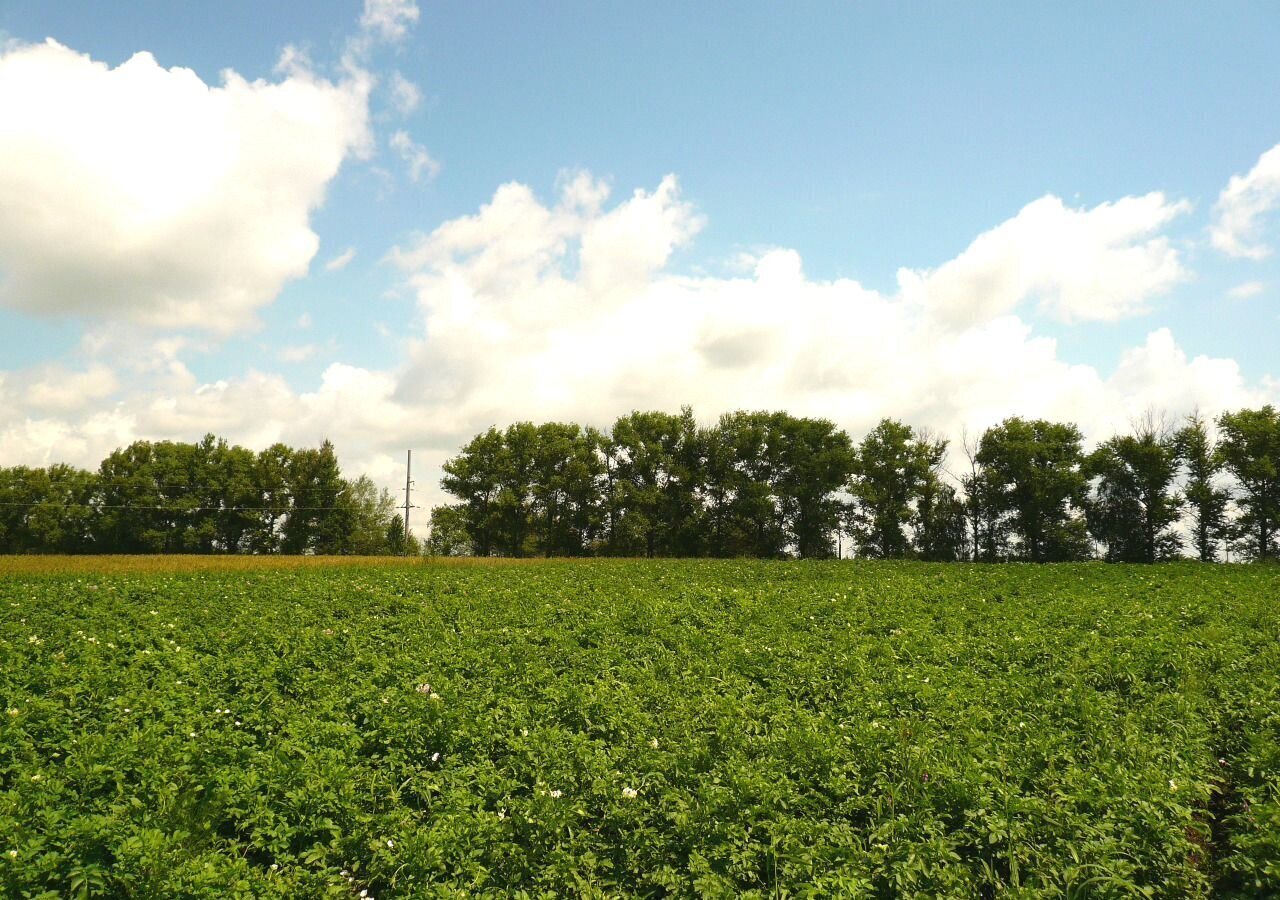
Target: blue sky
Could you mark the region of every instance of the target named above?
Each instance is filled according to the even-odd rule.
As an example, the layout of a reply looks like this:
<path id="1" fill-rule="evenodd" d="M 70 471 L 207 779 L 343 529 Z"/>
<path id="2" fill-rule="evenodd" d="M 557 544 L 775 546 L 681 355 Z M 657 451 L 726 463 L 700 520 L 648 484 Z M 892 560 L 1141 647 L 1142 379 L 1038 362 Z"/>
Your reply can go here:
<path id="1" fill-rule="evenodd" d="M 0 430 L 0 463 L 50 454 L 39 435 L 81 436 L 69 445 L 88 456 L 118 437 L 173 437 L 200 419 L 193 397 L 250 386 L 254 376 L 278 379 L 281 398 L 320 395 L 335 363 L 379 381 L 390 420 L 386 434 L 349 440 L 352 464 L 380 474 L 392 447 L 411 442 L 443 450 L 466 429 L 501 417 L 606 419 L 636 403 L 700 403 L 709 417 L 757 398 L 835 417 L 856 432 L 867 416 L 897 409 L 876 394 L 881 375 L 833 356 L 815 376 L 831 388 L 809 390 L 797 365 L 810 338 L 782 319 L 822 314 L 822 285 L 854 283 L 886 304 L 840 320 L 910 354 L 947 358 L 966 343 L 933 344 L 931 316 L 900 321 L 894 303 L 936 308 L 945 295 L 950 327 L 1023 337 L 989 351 L 1015 361 L 1031 342 L 1046 403 L 997 392 L 1020 372 L 992 373 L 986 393 L 944 397 L 954 374 L 917 385 L 920 402 L 897 412 L 942 427 L 1014 412 L 1058 414 L 1114 403 L 1103 426 L 1133 411 L 1114 398 L 1143 391 L 1115 375 L 1123 357 L 1158 332 L 1186 363 L 1160 392 L 1159 364 L 1150 363 L 1151 403 L 1270 400 L 1275 393 L 1280 277 L 1275 255 L 1229 253 L 1216 244 L 1229 179 L 1259 170 L 1244 188 L 1249 249 L 1280 242 L 1272 169 L 1259 161 L 1280 139 L 1276 4 L 1047 4 L 657 3 L 411 3 L 407 0 L 299 4 L 3 2 L 0 23 L 10 57 L 48 38 L 111 69 L 144 50 L 155 57 L 154 83 L 185 67 L 216 90 L 225 69 L 275 85 L 296 76 L 278 65 L 287 46 L 306 53 L 308 76 L 349 92 L 362 106 L 332 175 L 321 161 L 282 220 L 315 232 L 319 245 L 301 264 L 272 269 L 251 285 L 218 285 L 219 272 L 147 277 L 191 291 L 179 316 L 131 306 L 129 275 L 85 261 L 84 297 L 63 302 L 44 270 L 25 272 L 34 238 L 0 245 L 0 272 L 28 293 L 0 295 L 0 367 L 12 392 L 36 393 L 50 375 L 113 371 L 112 389 L 80 409 L 69 400 L 12 410 Z M 461 243 L 423 237 L 493 204 L 500 185 L 523 184 L 546 212 L 580 171 L 612 189 L 594 217 L 618 218 L 636 189 L 652 199 L 669 173 L 679 188 L 615 235 L 622 257 L 651 240 L 662 246 L 626 299 L 603 299 L 575 275 L 586 224 L 535 237 L 492 222 Z M 663 382 L 585 364 L 551 377 L 549 359 L 483 337 L 517 326 L 563 357 L 555 311 L 577 320 L 611 302 L 619 316 L 577 341 L 648 340 L 687 381 Z M 782 247 L 802 259 L 803 275 L 749 300 L 709 300 L 740 288 L 760 259 Z M 680 347 L 661 336 L 610 331 L 646 304 L 668 319 L 695 303 L 700 325 Z M 309 441 L 337 407 L 326 406 L 314 426 L 259 427 L 280 412 L 264 407 L 243 423 L 219 406 L 208 419 L 250 443 L 269 434 Z M 907 299 L 898 271 L 942 272 L 981 236 L 1015 222 L 958 269 L 964 290 L 939 280 Z M 732 377 L 682 361 L 716 342 L 762 339 Z M 439 292 L 448 275 L 467 284 L 488 325 L 454 326 Z M 167 385 L 125 370 L 156 345 L 187 374 Z M 275 200 L 267 179 L 239 208 L 212 212 L 220 228 L 238 228 Z M 1017 268 L 1007 301 L 970 316 L 966 291 L 1003 279 Z M 466 260 L 487 250 L 511 268 L 501 297 Z M 1161 199 L 1109 226 L 1089 210 L 1156 193 Z M 215 328 L 200 316 L 234 289 L 254 294 Z M 556 257 L 533 281 L 514 276 L 524 251 Z M 415 180 L 392 138 L 401 131 L 408 146 L 431 157 Z M 1046 195 L 1061 200 L 1034 228 L 1019 213 Z M 441 414 L 427 401 L 450 383 L 447 427 L 419 424 Z M 168 259 L 174 234 L 159 232 L 156 264 L 186 271 L 183 258 Z M 400 79 L 415 86 L 421 101 L 399 110 L 391 86 Z M 68 187 L 67 216 L 83 167 L 38 182 Z M 1083 302 L 1080 269 L 1097 272 L 1099 306 Z M 1082 366 L 1094 373 L 1109 401 L 1079 393 Z M 1056 262 L 1045 249 L 1061 232 L 1080 245 Z M 698 290 L 678 301 L 668 297 L 680 278 L 698 279 Z M 97 298 L 91 285 L 120 277 L 116 300 Z M 615 389 L 582 397 L 573 385 L 597 379 Z M 168 404 L 190 414 L 161 420 L 146 412 Z M 95 433 L 86 422 L 111 410 L 116 423 Z M 109 102 L 144 102 L 116 84 Z M 164 123 L 143 121 L 136 139 L 142 144 Z M 324 265 L 351 248 L 356 255 L 336 272 Z M 520 360 L 501 370 L 484 361 L 495 353 Z M 532 366 L 541 392 L 521 397 Z M 353 88 L 352 62 L 374 87 Z M 859 303 L 853 290 L 832 315 Z M 270 139 L 288 142 L 287 122 Z M 538 214 L 514 202 L 511 215 Z M 1136 273 L 1126 260 L 1146 254 Z"/>

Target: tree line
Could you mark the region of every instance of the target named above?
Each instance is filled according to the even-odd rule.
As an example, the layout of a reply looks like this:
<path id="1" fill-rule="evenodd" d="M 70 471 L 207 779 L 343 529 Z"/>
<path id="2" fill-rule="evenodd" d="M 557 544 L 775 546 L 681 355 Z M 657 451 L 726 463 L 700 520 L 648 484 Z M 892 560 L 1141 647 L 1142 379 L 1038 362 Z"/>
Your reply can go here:
<path id="1" fill-rule="evenodd" d="M 0 553 L 123 553 L 394 554 L 419 551 L 411 534 L 407 539 L 392 497 L 366 477 L 343 478 L 332 443 L 326 441 L 317 448 L 297 449 L 278 443 L 258 453 L 209 435 L 196 443 L 138 441 L 111 453 L 94 472 L 60 464 L 44 468 L 20 467 L 0 468 Z"/>
<path id="2" fill-rule="evenodd" d="M 1222 414 L 1214 435 L 1205 419 L 1196 414 L 1172 427 L 1152 414 L 1087 453 L 1075 424 L 1013 417 L 962 443 L 963 465 L 949 469 L 947 440 L 886 418 L 857 443 L 829 421 L 777 412 L 733 412 L 709 427 L 700 427 L 687 407 L 680 413 L 636 412 L 620 417 L 609 431 L 567 423 L 517 423 L 477 435 L 444 465 L 443 488 L 458 501 L 432 510 L 428 552 L 445 555 L 584 556 L 831 557 L 837 555 L 943 561 L 1061 561 L 1099 558 L 1111 561 L 1152 562 L 1188 556 L 1210 562 L 1233 552 L 1243 559 L 1276 560 L 1280 555 L 1280 415 L 1271 405 Z"/>

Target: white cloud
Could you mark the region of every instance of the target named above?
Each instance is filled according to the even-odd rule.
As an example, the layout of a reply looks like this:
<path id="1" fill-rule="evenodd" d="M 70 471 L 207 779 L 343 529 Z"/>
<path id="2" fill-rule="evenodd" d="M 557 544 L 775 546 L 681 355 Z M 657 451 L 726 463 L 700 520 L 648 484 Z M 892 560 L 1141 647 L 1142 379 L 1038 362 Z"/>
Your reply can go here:
<path id="1" fill-rule="evenodd" d="M 1214 247 L 1231 256 L 1259 260 L 1270 254 L 1271 249 L 1259 236 L 1261 220 L 1280 205 L 1280 144 L 1262 154 L 1253 168 L 1246 175 L 1233 175 L 1220 195 L 1215 208 L 1215 220 L 1211 230 L 1211 239 Z"/>
<path id="2" fill-rule="evenodd" d="M 1260 281 L 1248 281 L 1235 286 L 1228 291 L 1228 296 L 1234 299 L 1247 299 L 1261 294 L 1265 289 L 1265 284 Z"/>
<path id="3" fill-rule="evenodd" d="M 413 112 L 420 106 L 422 99 L 421 90 L 398 71 L 393 73 L 389 87 L 393 106 L 401 116 L 407 116 Z"/>
<path id="4" fill-rule="evenodd" d="M 209 430 L 255 448 L 280 440 L 311 447 L 326 436 L 336 441 L 345 469 L 395 488 L 405 447 L 416 449 L 420 505 L 441 502 L 437 466 L 471 436 L 492 424 L 557 419 L 604 425 L 631 409 L 675 409 L 688 402 L 705 422 L 730 409 L 783 409 L 830 418 L 858 438 L 882 416 L 893 416 L 958 439 L 1014 414 L 1075 421 L 1091 439 L 1106 437 L 1152 407 L 1177 417 L 1198 406 L 1205 414 L 1277 400 L 1277 383 L 1249 384 L 1232 360 L 1187 356 L 1167 329 L 1156 329 L 1106 370 L 1061 359 L 1057 345 L 1009 309 L 988 307 L 983 286 L 957 278 L 949 287 L 950 306 L 922 302 L 908 292 L 886 295 L 848 279 L 822 280 L 807 276 L 798 251 L 780 248 L 757 253 L 746 270 L 722 277 L 674 272 L 671 255 L 691 241 L 702 223 L 671 176 L 610 206 L 608 186 L 581 173 L 562 179 L 558 201 L 545 205 L 526 185 L 504 184 L 477 213 L 450 221 L 391 254 L 415 290 L 424 325 L 395 366 L 382 371 L 332 362 L 312 389 L 299 391 L 278 375 L 252 371 L 203 385 L 176 358 L 181 346 L 141 353 L 122 338 L 94 340 L 83 351 L 91 364 L 114 358 L 121 385 L 110 412 L 57 415 L 36 409 L 10 389 L 0 407 L 0 463 L 48 461 L 49 455 L 91 465 L 114 447 L 138 437 L 193 440 Z M 1039 285 L 1061 280 L 1061 263 L 1037 255 L 1020 270 L 1025 283 Z M 1149 231 L 1138 231 L 1139 247 L 1155 239 Z M 952 317 L 956 307 L 971 311 L 964 323 Z M 6 386 L 27 376 L 10 372 Z M 946 262 L 936 272 L 957 270 Z"/>
<path id="5" fill-rule="evenodd" d="M 43 413 L 70 414 L 86 411 L 112 396 L 119 389 L 119 382 L 113 370 L 101 364 L 94 364 L 81 371 L 70 370 L 61 365 L 46 365 L 26 373 L 19 379 L 4 379 L 0 384 L 0 398 L 9 390 L 18 396 L 8 397 L 8 402 L 21 403 L 30 410 Z"/>
<path id="6" fill-rule="evenodd" d="M 1112 321 L 1146 311 L 1148 301 L 1186 278 L 1188 274 L 1167 237 L 1155 233 L 1191 207 L 1185 202 L 1170 202 L 1159 192 L 1101 204 L 1091 209 L 1070 209 L 1058 197 L 1046 196 L 1025 206 L 1017 215 L 975 239 L 963 253 L 935 270 L 900 270 L 897 277 L 904 295 L 929 307 L 930 314 L 943 323 L 961 326 L 1008 312 L 1029 301 L 1038 301 L 1041 309 L 1063 321 Z"/>
<path id="7" fill-rule="evenodd" d="M 312 316 L 308 313 L 303 312 L 296 321 L 297 326 L 301 329 L 307 329 L 311 327 L 313 323 Z"/>
<path id="8" fill-rule="evenodd" d="M 324 269 L 329 272 L 338 271 L 346 267 L 355 257 L 358 251 L 353 247 L 349 247 L 341 253 L 327 261 L 324 265 Z"/>
<path id="9" fill-rule="evenodd" d="M 675 408 L 686 401 L 705 417 L 733 408 L 779 408 L 829 417 L 856 433 L 887 414 L 957 435 L 961 427 L 981 428 L 1013 413 L 1071 419 L 1093 434 L 1121 426 L 1155 399 L 1167 400 L 1173 414 L 1184 410 L 1186 396 L 1208 411 L 1256 399 L 1231 361 L 1186 360 L 1167 332 L 1157 331 L 1111 374 L 1060 359 L 1054 340 L 1038 335 L 1013 311 L 1036 300 L 1065 317 L 1107 319 L 1138 310 L 1140 304 L 1188 275 L 1160 229 L 1187 208 L 1155 194 L 1073 211 L 1054 198 L 1043 198 L 977 239 L 962 255 L 930 272 L 903 272 L 899 295 L 883 295 L 850 280 L 820 281 L 806 276 L 799 253 L 779 248 L 756 256 L 748 276 L 687 276 L 670 271 L 671 254 L 695 235 L 701 223 L 669 176 L 651 193 L 641 191 L 606 210 L 607 187 L 582 175 L 564 184 L 557 204 L 544 205 L 522 184 L 504 184 L 476 215 L 452 220 L 391 255 L 410 274 L 426 324 L 426 335 L 414 344 L 395 396 L 404 404 L 419 406 L 447 433 L 468 435 L 494 422 L 562 418 L 604 425 L 629 408 Z M 1138 364 L 1158 357 L 1165 369 Z"/>
<path id="10" fill-rule="evenodd" d="M 404 39 L 410 27 L 417 23 L 421 15 L 415 0 L 365 0 L 360 25 L 363 32 L 375 39 L 388 43 L 395 43 Z"/>
<path id="11" fill-rule="evenodd" d="M 314 344 L 304 344 L 300 345 L 290 345 L 283 347 L 278 351 L 277 356 L 282 362 L 289 363 L 299 363 L 307 360 L 314 356 L 319 348 Z"/>
<path id="12" fill-rule="evenodd" d="M 414 142 L 406 131 L 401 130 L 393 133 L 389 141 L 391 148 L 397 151 L 407 165 L 410 179 L 416 183 L 424 177 L 429 180 L 437 176 L 441 168 L 439 163 L 431 157 L 424 147 Z"/>
<path id="13" fill-rule="evenodd" d="M 320 243 L 308 221 L 345 158 L 368 149 L 367 75 L 356 70 L 336 84 L 313 75 L 296 55 L 283 60 L 289 73 L 278 82 L 248 81 L 228 69 L 220 86 L 207 85 L 190 69 L 161 67 L 149 53 L 140 53 L 114 69 L 51 41 L 38 45 L 10 45 L 0 56 L 0 266 L 0 303 L 34 314 L 98 316 L 166 327 L 200 328 L 225 334 L 251 322 L 256 309 L 272 301 L 287 280 L 303 276 Z"/>

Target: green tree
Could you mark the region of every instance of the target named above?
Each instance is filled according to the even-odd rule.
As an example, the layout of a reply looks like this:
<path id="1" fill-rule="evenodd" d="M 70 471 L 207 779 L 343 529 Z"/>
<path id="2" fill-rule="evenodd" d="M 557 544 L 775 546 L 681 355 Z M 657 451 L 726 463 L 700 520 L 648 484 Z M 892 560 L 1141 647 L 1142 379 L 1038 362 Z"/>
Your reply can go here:
<path id="1" fill-rule="evenodd" d="M 955 489 L 943 479 L 947 442 L 921 433 L 916 439 L 916 447 L 922 464 L 923 474 L 917 486 L 911 523 L 913 550 L 919 558 L 929 561 L 955 561 L 964 558 L 967 551 L 967 529 L 966 510 Z"/>
<path id="2" fill-rule="evenodd" d="M 1175 437 L 1176 448 L 1186 471 L 1186 477 L 1183 496 L 1191 515 L 1192 540 L 1200 561 L 1213 561 L 1217 559 L 1217 548 L 1226 531 L 1226 512 L 1229 499 L 1228 491 L 1216 483 L 1223 466 L 1223 461 L 1209 433 L 1205 421 L 1197 414 L 1193 414 Z"/>
<path id="3" fill-rule="evenodd" d="M 608 447 L 612 493 L 608 500 L 613 530 L 609 537 L 609 550 L 623 555 L 642 554 L 648 556 L 697 555 L 700 472 L 698 434 L 691 410 L 686 406 L 679 415 L 656 412 L 633 412 L 618 419 L 614 425 Z"/>
<path id="4" fill-rule="evenodd" d="M 459 500 L 464 517 L 465 529 L 473 543 L 473 553 L 478 556 L 491 556 L 498 548 L 500 524 L 498 499 L 502 486 L 500 468 L 504 452 L 504 435 L 492 426 L 485 432 L 476 436 L 464 446 L 458 455 L 443 464 L 444 475 L 441 482 L 442 488 Z"/>
<path id="5" fill-rule="evenodd" d="M 911 550 L 911 542 L 906 530 L 913 517 L 913 504 L 931 469 L 936 448 L 930 441 L 918 441 L 911 427 L 890 419 L 883 419 L 858 445 L 849 491 L 853 498 L 850 520 L 852 534 L 862 555 L 877 558 L 906 558 Z"/>
<path id="6" fill-rule="evenodd" d="M 1106 547 L 1106 558 L 1111 561 L 1150 562 L 1178 558 L 1182 541 L 1172 529 L 1179 517 L 1181 501 L 1172 488 L 1179 469 L 1177 442 L 1152 419 L 1138 426 L 1133 434 L 1113 437 L 1102 444 L 1086 458 L 1082 471 L 1094 484 L 1086 506 L 1087 523 L 1094 537 Z"/>
<path id="7" fill-rule="evenodd" d="M 347 484 L 346 492 L 352 515 L 349 545 L 342 551 L 358 555 L 386 555 L 392 552 L 390 537 L 393 520 L 400 520 L 397 552 L 404 549 L 403 520 L 395 514 L 395 501 L 386 488 L 379 489 L 368 476 L 361 476 Z"/>
<path id="8" fill-rule="evenodd" d="M 348 483 L 343 479 L 332 442 L 325 440 L 319 448 L 299 450 L 293 453 L 289 471 L 288 487 L 292 502 L 283 526 L 282 549 L 287 553 L 311 553 L 319 555 L 349 553 L 356 515 L 351 500 Z"/>
<path id="9" fill-rule="evenodd" d="M 598 449 L 603 437 L 593 429 L 582 430 L 577 424 L 548 423 L 538 426 L 533 478 L 531 489 L 534 509 L 536 541 L 544 555 L 583 555 L 602 527 L 601 516 L 603 497 L 604 460 Z"/>
<path id="10" fill-rule="evenodd" d="M 1087 482 L 1081 469 L 1083 460 L 1080 431 L 1074 425 L 1037 420 L 1028 421 L 1015 417 L 987 430 L 980 440 L 976 461 L 983 469 L 987 508 L 997 510 L 1007 518 L 1010 532 L 1017 539 L 1021 557 L 1036 562 L 1078 559 L 1087 556 L 1087 536 L 1084 523 L 1077 512 L 1085 502 Z"/>
<path id="11" fill-rule="evenodd" d="M 844 506 L 838 496 L 854 469 L 856 458 L 849 436 L 825 419 L 798 418 L 779 412 L 770 418 L 772 452 L 769 457 L 775 462 L 775 471 L 771 479 L 789 544 L 800 558 L 829 557 L 835 553 L 834 533 L 842 518 Z"/>
<path id="12" fill-rule="evenodd" d="M 1276 559 L 1280 554 L 1277 549 L 1277 530 L 1280 525 L 1280 413 L 1269 404 L 1259 409 L 1225 413 L 1218 420 L 1220 435 L 1219 449 L 1225 469 L 1234 476 L 1239 486 L 1239 493 L 1235 500 L 1241 511 L 1235 527 L 1241 549 L 1254 560 Z"/>
<path id="13" fill-rule="evenodd" d="M 471 512 L 465 504 L 435 506 L 430 513 L 430 529 L 426 544 L 426 553 L 435 556 L 470 556 L 477 545 L 471 529 Z"/>

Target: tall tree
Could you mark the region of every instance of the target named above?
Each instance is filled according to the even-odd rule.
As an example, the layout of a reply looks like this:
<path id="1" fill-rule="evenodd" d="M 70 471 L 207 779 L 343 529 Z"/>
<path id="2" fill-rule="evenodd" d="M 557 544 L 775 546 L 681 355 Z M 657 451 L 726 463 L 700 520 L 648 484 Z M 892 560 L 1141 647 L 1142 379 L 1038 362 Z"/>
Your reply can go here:
<path id="1" fill-rule="evenodd" d="M 289 553 L 333 554 L 350 552 L 352 530 L 355 520 L 348 485 L 342 476 L 332 443 L 326 439 L 319 448 L 295 451 L 292 457 L 289 475 L 289 486 L 292 502 L 283 530 L 282 547 Z"/>
<path id="2" fill-rule="evenodd" d="M 649 557 L 661 555 L 696 555 L 698 499 L 700 468 L 697 459 L 698 446 L 697 429 L 691 410 L 685 407 L 679 415 L 656 412 L 633 412 L 619 418 L 614 424 L 608 451 L 612 464 L 613 495 L 610 499 L 614 532 L 610 536 L 611 551 L 627 555 L 639 553 Z"/>
<path id="3" fill-rule="evenodd" d="M 504 436 L 495 428 L 491 427 L 485 432 L 476 436 L 453 458 L 443 464 L 442 487 L 459 500 L 468 532 L 473 542 L 473 553 L 478 556 L 489 556 L 498 550 L 500 524 L 498 512 L 498 497 L 502 488 L 500 466 L 504 451 Z"/>
<path id="4" fill-rule="evenodd" d="M 1183 497 L 1191 515 L 1191 536 L 1198 558 L 1202 561 L 1213 561 L 1217 559 L 1218 546 L 1226 530 L 1226 511 L 1229 498 L 1229 492 L 1217 483 L 1224 463 L 1210 435 L 1206 424 L 1199 414 L 1193 414 L 1176 434 L 1175 440 L 1178 452 L 1186 471 L 1186 475 Z"/>
<path id="5" fill-rule="evenodd" d="M 358 555 L 385 555 L 392 552 L 391 540 L 393 520 L 399 522 L 396 552 L 404 549 L 403 520 L 395 514 L 395 500 L 386 488 L 379 489 L 368 475 L 363 475 L 353 481 L 348 482 L 346 488 L 347 500 L 351 508 L 351 525 L 349 542 L 342 552 Z"/>
<path id="6" fill-rule="evenodd" d="M 434 506 L 430 512 L 430 529 L 426 544 L 426 553 L 435 556 L 467 556 L 473 554 L 477 545 L 471 529 L 471 510 L 464 504 Z"/>
<path id="7" fill-rule="evenodd" d="M 1241 549 L 1255 560 L 1280 558 L 1277 541 L 1280 524 L 1280 413 L 1271 404 L 1256 410 L 1246 409 L 1222 415 L 1218 421 L 1220 436 L 1219 450 L 1225 467 L 1235 478 L 1239 485 L 1240 492 L 1236 499 L 1241 512 L 1236 526 Z"/>
<path id="8" fill-rule="evenodd" d="M 1149 416 L 1132 434 L 1113 437 L 1102 444 L 1087 458 L 1082 471 L 1094 484 L 1086 509 L 1089 530 L 1106 548 L 1106 558 L 1111 561 L 1150 562 L 1176 558 L 1181 548 L 1181 539 L 1172 529 L 1179 517 L 1181 503 L 1172 486 L 1178 473 L 1178 452 L 1175 440 L 1159 422 Z"/>
<path id="9" fill-rule="evenodd" d="M 933 448 L 927 443 L 918 441 L 912 428 L 895 420 L 883 419 L 858 445 L 849 491 L 853 498 L 851 529 L 861 554 L 876 558 L 905 558 L 910 554 L 911 542 L 906 529 L 912 518 L 914 501 L 930 470 Z"/>
<path id="10" fill-rule="evenodd" d="M 703 496 L 717 494 L 727 498 L 728 508 L 709 511 L 721 519 L 720 555 L 771 558 L 784 556 L 790 539 L 776 488 L 778 466 L 777 416 L 772 413 L 739 411 L 723 415 L 718 424 L 718 446 L 706 445 L 719 455 L 715 463 L 717 475 L 726 479 L 723 484 L 714 487 L 708 476 L 704 476 Z"/>
<path id="11" fill-rule="evenodd" d="M 913 550 L 919 558 L 930 561 L 955 561 L 964 558 L 967 550 L 967 517 L 965 507 L 953 487 L 943 479 L 947 442 L 922 431 L 917 437 L 916 446 L 923 468 L 923 475 L 918 484 L 911 523 Z"/>
<path id="12" fill-rule="evenodd" d="M 603 458 L 599 451 L 601 435 L 593 429 L 582 430 L 577 424 L 546 423 L 538 426 L 532 488 L 536 541 L 544 555 L 583 555 L 600 529 L 604 465 Z"/>
<path id="13" fill-rule="evenodd" d="M 771 456 L 776 462 L 773 485 L 789 543 L 800 558 L 829 557 L 835 553 L 834 535 L 845 508 L 838 495 L 854 470 L 856 458 L 849 436 L 828 420 L 793 417 L 784 413 L 773 416 L 770 440 L 775 449 Z"/>
<path id="14" fill-rule="evenodd" d="M 1082 469 L 1081 433 L 1074 425 L 1037 420 L 1028 421 L 1015 417 L 987 430 L 980 440 L 976 461 L 982 466 L 992 494 L 988 501 L 1007 515 L 1012 534 L 1018 539 L 1022 557 L 1037 562 L 1078 559 L 1087 556 L 1087 536 L 1084 524 L 1077 511 L 1083 507 L 1087 485 Z"/>

